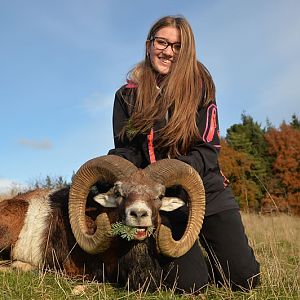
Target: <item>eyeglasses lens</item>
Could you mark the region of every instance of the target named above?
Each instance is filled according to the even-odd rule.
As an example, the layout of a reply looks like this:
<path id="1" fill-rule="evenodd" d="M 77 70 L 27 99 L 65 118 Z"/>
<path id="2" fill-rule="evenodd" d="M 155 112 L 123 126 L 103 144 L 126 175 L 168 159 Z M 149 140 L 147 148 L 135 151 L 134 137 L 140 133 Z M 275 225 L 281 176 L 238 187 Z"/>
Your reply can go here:
<path id="1" fill-rule="evenodd" d="M 171 47 L 174 53 L 178 53 L 180 49 L 181 46 L 180 43 L 170 43 L 163 39 L 158 38 L 154 38 L 153 40 L 153 44 L 155 48 L 159 50 L 163 50 L 167 48 L 168 46 L 172 46 Z"/>

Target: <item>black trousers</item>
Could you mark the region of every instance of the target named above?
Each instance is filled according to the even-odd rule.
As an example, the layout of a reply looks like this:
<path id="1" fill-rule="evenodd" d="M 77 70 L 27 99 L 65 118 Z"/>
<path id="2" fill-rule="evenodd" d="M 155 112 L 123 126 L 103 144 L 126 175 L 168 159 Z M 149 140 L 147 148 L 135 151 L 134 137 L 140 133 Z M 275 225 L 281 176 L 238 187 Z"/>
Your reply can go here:
<path id="1" fill-rule="evenodd" d="M 204 218 L 203 225 L 199 236 L 199 240 L 207 255 L 204 255 L 197 241 L 189 251 L 181 257 L 174 259 L 172 258 L 162 257 L 161 262 L 164 271 L 165 281 L 169 287 L 176 287 L 177 291 L 192 292 L 201 291 L 210 282 L 229 287 L 233 290 L 246 289 L 248 290 L 255 287 L 259 281 L 259 263 L 257 262 L 252 249 L 249 245 L 246 237 L 239 210 L 237 209 L 231 209 Z M 179 211 L 168 217 L 163 223 L 172 227 L 173 237 L 178 240 L 183 233 L 186 225 Z"/>

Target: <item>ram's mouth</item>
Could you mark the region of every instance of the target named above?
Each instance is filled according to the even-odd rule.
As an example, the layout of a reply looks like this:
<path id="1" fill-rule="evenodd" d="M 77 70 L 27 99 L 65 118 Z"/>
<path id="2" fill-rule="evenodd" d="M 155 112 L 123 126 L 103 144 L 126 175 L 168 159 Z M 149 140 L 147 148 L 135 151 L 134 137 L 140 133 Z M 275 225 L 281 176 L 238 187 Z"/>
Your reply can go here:
<path id="1" fill-rule="evenodd" d="M 143 240 L 147 238 L 150 234 L 148 230 L 148 227 L 143 228 L 139 227 L 135 227 L 136 231 L 134 237 L 135 240 Z"/>
<path id="2" fill-rule="evenodd" d="M 112 227 L 112 235 L 115 236 L 120 236 L 120 237 L 128 240 L 128 241 L 132 240 L 136 240 L 141 241 L 145 239 L 150 236 L 153 232 L 154 228 L 153 226 L 145 227 L 132 227 L 120 222 L 119 222 L 112 224 L 111 229 Z"/>

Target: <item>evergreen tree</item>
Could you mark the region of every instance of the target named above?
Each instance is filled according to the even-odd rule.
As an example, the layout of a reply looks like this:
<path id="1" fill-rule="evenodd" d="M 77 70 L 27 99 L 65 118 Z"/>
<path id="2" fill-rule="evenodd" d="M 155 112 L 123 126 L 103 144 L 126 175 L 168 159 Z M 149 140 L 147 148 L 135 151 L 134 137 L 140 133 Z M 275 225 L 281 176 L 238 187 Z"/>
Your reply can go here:
<path id="1" fill-rule="evenodd" d="M 292 122 L 291 120 L 290 125 L 295 129 L 296 129 L 300 130 L 300 122 L 297 116 L 295 115 L 297 114 L 293 114 L 292 117 Z"/>
<path id="2" fill-rule="evenodd" d="M 266 131 L 261 128 L 261 124 L 254 121 L 252 117 L 243 113 L 241 116 L 242 124 L 235 124 L 227 130 L 226 140 L 228 143 L 234 150 L 248 154 L 252 162 L 250 170 L 244 175 L 247 180 L 252 182 L 252 189 L 254 184 L 258 186 L 259 193 L 256 192 L 259 201 L 262 198 L 265 192 L 265 189 L 262 183 L 264 183 L 268 177 L 267 175 L 271 174 L 271 167 L 272 163 L 268 157 L 268 146 L 264 136 L 265 132 Z"/>
<path id="3" fill-rule="evenodd" d="M 69 184 L 62 176 L 54 177 L 48 175 L 43 179 L 36 179 L 34 183 L 33 184 L 29 184 L 29 187 L 30 189 L 43 188 L 53 189 L 62 188 L 69 186 Z"/>
<path id="4" fill-rule="evenodd" d="M 44 182 L 43 187 L 47 188 L 51 188 L 53 185 L 53 183 L 50 176 L 48 174 L 45 179 L 45 184 Z"/>
<path id="5" fill-rule="evenodd" d="M 240 124 L 235 124 L 228 129 L 227 132 L 226 141 L 236 150 L 241 150 L 251 155 L 258 156 L 264 156 L 267 152 L 267 144 L 264 137 L 265 131 L 261 128 L 261 124 L 254 122 L 253 118 L 244 113 L 241 115 L 242 123 Z"/>
<path id="6" fill-rule="evenodd" d="M 266 127 L 264 131 L 266 132 L 271 129 L 275 128 L 275 127 L 269 119 L 268 117 L 266 120 Z"/>

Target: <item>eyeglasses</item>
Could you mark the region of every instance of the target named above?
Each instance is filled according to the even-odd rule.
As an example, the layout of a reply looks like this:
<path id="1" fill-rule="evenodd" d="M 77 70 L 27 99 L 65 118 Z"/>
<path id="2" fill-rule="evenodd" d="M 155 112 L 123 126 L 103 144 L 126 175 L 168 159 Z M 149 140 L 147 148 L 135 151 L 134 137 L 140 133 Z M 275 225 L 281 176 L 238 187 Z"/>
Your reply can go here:
<path id="1" fill-rule="evenodd" d="M 171 46 L 172 51 L 176 54 L 178 54 L 181 48 L 181 43 L 177 42 L 173 43 L 168 42 L 166 39 L 159 37 L 154 37 L 149 40 L 152 41 L 154 48 L 158 49 L 159 50 L 163 50 L 168 48 L 168 46 Z"/>

